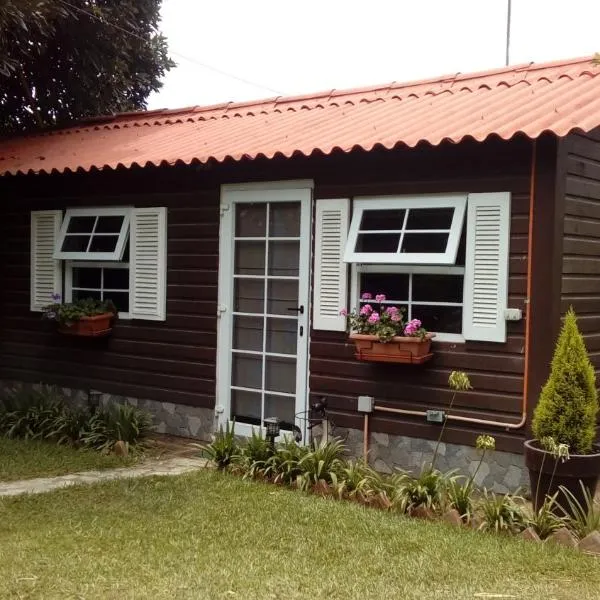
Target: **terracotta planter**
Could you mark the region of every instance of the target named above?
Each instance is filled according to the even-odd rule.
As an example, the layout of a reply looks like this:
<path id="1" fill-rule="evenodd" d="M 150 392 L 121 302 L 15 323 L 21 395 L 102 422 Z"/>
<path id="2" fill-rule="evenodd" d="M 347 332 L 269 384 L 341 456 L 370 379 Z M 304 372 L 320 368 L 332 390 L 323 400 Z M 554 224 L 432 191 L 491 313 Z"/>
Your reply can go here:
<path id="1" fill-rule="evenodd" d="M 78 321 L 74 321 L 71 325 L 59 324 L 58 331 L 63 334 L 87 337 L 92 337 L 103 336 L 108 334 L 112 331 L 111 322 L 114 316 L 110 311 L 99 315 L 81 317 Z"/>
<path id="2" fill-rule="evenodd" d="M 552 495 L 558 491 L 560 486 L 567 488 L 583 506 L 585 506 L 580 481 L 594 495 L 600 473 L 600 446 L 593 446 L 594 453 L 586 455 L 570 454 L 570 460 L 563 462 L 558 458 L 558 464 L 552 454 L 540 448 L 539 442 L 535 440 L 524 441 L 525 463 L 529 471 L 532 500 L 536 510 L 543 504 L 546 495 Z M 564 508 L 569 508 L 563 494 L 559 493 L 557 500 Z M 556 471 L 552 477 L 555 467 Z"/>
<path id="3" fill-rule="evenodd" d="M 420 364 L 429 360 L 433 355 L 430 351 L 432 338 L 436 335 L 432 333 L 426 334 L 425 338 L 396 336 L 386 343 L 380 342 L 377 336 L 355 333 L 351 333 L 349 337 L 355 345 L 355 357 L 359 360 L 373 362 L 385 362 L 411 364 Z"/>

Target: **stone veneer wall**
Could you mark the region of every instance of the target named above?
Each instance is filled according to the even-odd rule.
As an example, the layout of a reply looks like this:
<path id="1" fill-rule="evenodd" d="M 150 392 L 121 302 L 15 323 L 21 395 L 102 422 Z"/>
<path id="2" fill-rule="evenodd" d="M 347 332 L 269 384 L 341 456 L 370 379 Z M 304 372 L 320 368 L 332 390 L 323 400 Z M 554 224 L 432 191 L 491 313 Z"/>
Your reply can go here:
<path id="1" fill-rule="evenodd" d="M 211 409 L 194 407 L 171 403 L 112 395 L 101 393 L 100 404 L 129 403 L 152 414 L 157 432 L 208 441 L 215 428 L 215 412 Z M 390 435 L 383 433 L 371 433 L 369 440 L 369 462 L 377 471 L 391 473 L 397 468 L 413 471 L 418 471 L 426 461 L 431 460 L 437 442 L 424 439 Z M 528 474 L 522 455 L 496 451 L 487 456 L 476 476 L 476 484 L 500 493 L 514 492 L 518 487 L 529 489 Z M 440 443 L 436 467 L 443 472 L 453 469 L 464 475 L 470 475 L 476 469 L 480 456 L 475 447 L 446 443 Z M 343 439 L 351 457 L 363 457 L 363 430 L 336 428 L 333 434 Z M 67 399 L 74 405 L 83 406 L 90 402 L 86 391 L 61 388 Z M 0 390 L 28 384 L 0 381 Z M 319 438 L 319 427 L 314 427 L 313 435 Z M 38 389 L 40 384 L 34 384 Z"/>
<path id="2" fill-rule="evenodd" d="M 404 436 L 396 436 L 383 433 L 371 433 L 369 437 L 369 463 L 379 472 L 390 473 L 398 468 L 418 473 L 424 463 L 432 459 L 436 444 L 434 441 Z M 524 455 L 498 451 L 486 454 L 486 458 L 478 472 L 474 482 L 479 486 L 484 486 L 498 493 L 514 492 L 521 487 L 521 491 L 529 489 L 528 472 L 524 464 Z M 454 469 L 458 469 L 458 474 L 470 475 L 476 470 L 481 454 L 474 447 L 441 442 L 439 448 L 435 467 L 444 472 Z M 335 435 L 344 439 L 349 452 L 352 456 L 363 457 L 363 430 L 335 428 Z"/>
<path id="3" fill-rule="evenodd" d="M 153 417 L 156 432 L 161 433 L 203 440 L 209 440 L 210 436 L 214 430 L 214 423 L 215 415 L 214 410 L 145 399 L 140 399 L 101 393 L 99 399 L 100 404 L 104 406 L 114 403 L 131 404 L 150 413 Z M 75 406 L 85 406 L 89 404 L 88 392 L 66 388 L 59 388 L 65 396 L 68 402 Z M 21 383 L 0 381 L 0 391 L 26 385 Z M 42 384 L 31 384 L 35 388 L 39 388 Z"/>

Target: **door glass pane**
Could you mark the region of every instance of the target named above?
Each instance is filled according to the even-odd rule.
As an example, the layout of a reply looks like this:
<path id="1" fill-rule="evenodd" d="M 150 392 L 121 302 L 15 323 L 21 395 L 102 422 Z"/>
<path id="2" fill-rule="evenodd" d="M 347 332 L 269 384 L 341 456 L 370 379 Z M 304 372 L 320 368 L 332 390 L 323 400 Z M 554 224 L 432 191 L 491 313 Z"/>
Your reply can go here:
<path id="1" fill-rule="evenodd" d="M 261 413 L 261 394 L 257 393 L 239 390 L 231 390 L 231 417 L 236 419 L 236 421 L 260 425 Z"/>
<path id="2" fill-rule="evenodd" d="M 410 209 L 407 221 L 406 229 L 417 229 L 421 230 L 432 229 L 450 229 L 455 208 L 450 207 L 444 207 L 442 208 Z"/>
<path id="3" fill-rule="evenodd" d="M 242 279 L 236 278 L 234 284 L 234 312 L 257 313 L 264 314 L 264 280 L 246 279 Z"/>
<path id="4" fill-rule="evenodd" d="M 262 386 L 262 359 L 260 356 L 246 355 L 235 352 L 232 356 L 232 382 L 235 386 L 251 388 L 260 390 Z"/>
<path id="5" fill-rule="evenodd" d="M 299 241 L 271 241 L 269 244 L 269 263 L 268 274 L 274 276 L 299 276 Z"/>
<path id="6" fill-rule="evenodd" d="M 289 316 L 294 316 L 298 314 L 294 311 L 290 310 L 298 307 L 298 281 L 294 280 L 269 280 L 268 284 L 267 305 L 267 310 L 268 314 L 279 314 Z"/>
<path id="7" fill-rule="evenodd" d="M 264 412 L 265 418 L 273 417 L 277 417 L 282 421 L 281 424 L 282 429 L 291 428 L 295 421 L 295 398 L 268 394 L 265 394 L 265 410 Z"/>
<path id="8" fill-rule="evenodd" d="M 266 204 L 236 204 L 236 237 L 266 237 Z"/>
<path id="9" fill-rule="evenodd" d="M 238 241 L 235 245 L 235 274 L 264 275 L 265 267 L 265 242 L 254 242 Z"/>
<path id="10" fill-rule="evenodd" d="M 269 208 L 270 212 L 269 225 L 269 237 L 300 237 L 300 203 L 272 203 Z"/>
<path id="11" fill-rule="evenodd" d="M 265 361 L 266 376 L 265 389 L 269 391 L 273 391 L 284 392 L 294 394 L 296 389 L 296 360 L 278 357 L 266 356 Z"/>
<path id="12" fill-rule="evenodd" d="M 360 227 L 360 231 L 367 230 L 399 230 L 403 229 L 405 214 L 405 209 L 390 209 L 388 210 L 365 210 L 362 215 Z"/>
<path id="13" fill-rule="evenodd" d="M 233 316 L 233 348 L 239 350 L 263 351 L 263 318 L 257 317 Z"/>
<path id="14" fill-rule="evenodd" d="M 297 347 L 297 331 L 298 325 L 296 320 L 287 319 L 267 318 L 266 351 L 275 353 L 296 355 Z"/>

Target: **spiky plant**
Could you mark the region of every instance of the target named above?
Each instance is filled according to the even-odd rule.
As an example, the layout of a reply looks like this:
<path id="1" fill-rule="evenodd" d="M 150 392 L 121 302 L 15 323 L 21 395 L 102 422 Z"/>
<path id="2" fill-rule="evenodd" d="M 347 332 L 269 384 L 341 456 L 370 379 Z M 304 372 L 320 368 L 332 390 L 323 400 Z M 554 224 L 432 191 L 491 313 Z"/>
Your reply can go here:
<path id="1" fill-rule="evenodd" d="M 596 417 L 598 410 L 598 403 L 594 369 L 589 359 L 583 337 L 578 329 L 576 316 L 571 306 L 565 317 L 563 326 L 557 342 L 552 362 L 550 375 L 542 390 L 539 402 L 535 410 L 532 425 L 533 434 L 539 440 L 550 435 L 557 443 L 568 445 L 570 452 L 576 454 L 590 454 L 595 436 Z"/>

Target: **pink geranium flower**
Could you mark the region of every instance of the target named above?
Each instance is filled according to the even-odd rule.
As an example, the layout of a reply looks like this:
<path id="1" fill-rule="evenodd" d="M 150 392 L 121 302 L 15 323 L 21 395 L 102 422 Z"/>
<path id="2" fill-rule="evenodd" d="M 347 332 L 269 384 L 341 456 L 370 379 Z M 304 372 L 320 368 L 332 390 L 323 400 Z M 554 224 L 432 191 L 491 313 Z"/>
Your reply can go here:
<path id="1" fill-rule="evenodd" d="M 376 302 L 380 303 L 385 301 L 386 299 L 386 295 L 382 294 L 377 294 L 375 298 Z"/>
<path id="2" fill-rule="evenodd" d="M 372 299 L 372 297 L 371 293 L 367 292 L 363 292 L 361 296 L 361 299 L 364 300 L 368 300 Z"/>
<path id="3" fill-rule="evenodd" d="M 370 315 L 373 311 L 373 309 L 371 305 L 369 304 L 365 304 L 360 310 L 360 315 L 365 316 L 366 316 Z"/>
<path id="4" fill-rule="evenodd" d="M 402 320 L 402 319 L 401 315 L 396 312 L 391 315 L 391 320 L 394 322 L 398 322 Z"/>
<path id="5" fill-rule="evenodd" d="M 378 322 L 380 320 L 380 316 L 379 313 L 375 312 L 371 312 L 373 313 L 369 316 L 368 321 L 370 324 L 374 324 Z"/>
<path id="6" fill-rule="evenodd" d="M 405 335 L 410 336 L 414 335 L 421 327 L 422 324 L 420 320 L 416 319 L 412 319 L 414 320 L 409 321 L 405 327 L 404 331 Z"/>
<path id="7" fill-rule="evenodd" d="M 347 309 L 346 308 L 342 308 L 339 314 L 342 316 L 346 317 L 348 313 Z"/>
<path id="8" fill-rule="evenodd" d="M 391 307 L 387 307 L 385 312 L 390 315 L 393 316 L 393 315 L 398 314 L 399 310 L 398 307 L 394 306 L 389 306 Z"/>

